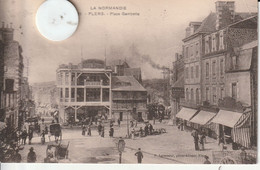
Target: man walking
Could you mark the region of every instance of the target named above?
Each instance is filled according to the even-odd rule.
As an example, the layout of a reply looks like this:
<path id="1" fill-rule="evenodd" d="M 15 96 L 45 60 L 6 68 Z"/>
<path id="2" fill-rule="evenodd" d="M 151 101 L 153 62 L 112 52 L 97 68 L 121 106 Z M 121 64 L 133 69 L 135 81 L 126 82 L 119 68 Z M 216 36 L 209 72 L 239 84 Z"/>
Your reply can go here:
<path id="1" fill-rule="evenodd" d="M 34 149 L 35 148 L 31 147 L 27 157 L 27 162 L 30 163 L 35 163 L 36 161 L 36 152 L 35 154 Z"/>
<path id="2" fill-rule="evenodd" d="M 141 151 L 141 148 L 138 148 L 138 152 L 135 153 L 135 156 L 137 156 L 137 159 L 138 163 L 142 163 L 143 155 Z"/>
<path id="3" fill-rule="evenodd" d="M 192 135 L 194 139 L 195 149 L 196 151 L 199 150 L 199 144 L 198 146 L 199 139 L 198 132 L 195 130 L 193 130 L 191 134 Z"/>

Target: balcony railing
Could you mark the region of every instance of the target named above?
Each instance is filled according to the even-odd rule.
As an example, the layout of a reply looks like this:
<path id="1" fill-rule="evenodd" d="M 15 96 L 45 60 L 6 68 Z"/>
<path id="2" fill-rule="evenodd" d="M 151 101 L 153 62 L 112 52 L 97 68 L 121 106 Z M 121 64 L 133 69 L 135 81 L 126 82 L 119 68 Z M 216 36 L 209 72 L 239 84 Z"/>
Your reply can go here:
<path id="1" fill-rule="evenodd" d="M 100 86 L 101 85 L 101 81 L 92 81 L 94 82 L 85 81 L 84 84 L 86 86 Z"/>

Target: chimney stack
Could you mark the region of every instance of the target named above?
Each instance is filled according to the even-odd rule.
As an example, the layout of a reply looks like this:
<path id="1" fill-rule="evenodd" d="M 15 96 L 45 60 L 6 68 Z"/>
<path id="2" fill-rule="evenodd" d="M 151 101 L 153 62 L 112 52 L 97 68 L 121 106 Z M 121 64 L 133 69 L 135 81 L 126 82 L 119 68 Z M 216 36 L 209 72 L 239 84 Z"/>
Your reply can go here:
<path id="1" fill-rule="evenodd" d="M 216 3 L 215 1 L 216 9 L 216 13 L 217 17 L 216 22 L 216 29 L 218 30 L 234 22 L 235 10 L 235 2 L 233 1 L 217 1 Z"/>

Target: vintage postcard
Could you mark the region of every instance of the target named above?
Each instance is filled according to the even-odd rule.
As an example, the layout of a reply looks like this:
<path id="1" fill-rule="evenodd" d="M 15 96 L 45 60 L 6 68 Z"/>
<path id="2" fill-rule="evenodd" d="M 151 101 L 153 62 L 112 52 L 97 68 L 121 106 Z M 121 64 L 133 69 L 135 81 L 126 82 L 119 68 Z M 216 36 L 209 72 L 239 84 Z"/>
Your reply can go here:
<path id="1" fill-rule="evenodd" d="M 0 163 L 72 163 L 95 164 L 257 164 L 258 90 L 258 30 L 258 3 L 254 0 L 195 0 L 189 1 L 177 0 L 32 0 L 0 0 L 0 144 Z"/>

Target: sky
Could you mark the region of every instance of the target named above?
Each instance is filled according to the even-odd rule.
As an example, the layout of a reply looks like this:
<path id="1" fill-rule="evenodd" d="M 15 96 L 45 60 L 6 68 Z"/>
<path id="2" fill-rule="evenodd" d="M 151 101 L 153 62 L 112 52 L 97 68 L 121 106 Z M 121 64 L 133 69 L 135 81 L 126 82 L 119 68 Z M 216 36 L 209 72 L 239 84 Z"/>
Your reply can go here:
<path id="1" fill-rule="evenodd" d="M 142 0 L 71 0 L 77 9 L 79 16 L 79 25 L 75 33 L 69 38 L 60 42 L 56 42 L 48 40 L 39 33 L 35 24 L 35 17 L 37 10 L 44 0 L 0 0 L 0 22 L 8 23 L 12 22 L 15 30 L 15 39 L 22 45 L 25 65 L 25 77 L 28 73 L 30 83 L 51 81 L 55 81 L 56 77 L 56 70 L 60 64 L 66 64 L 70 63 L 77 64 L 83 59 L 88 59 L 92 58 L 105 59 L 109 62 L 114 59 L 126 60 L 133 67 L 141 67 L 142 71 L 142 76 L 144 79 L 155 78 L 162 78 L 162 70 L 153 68 L 145 59 L 139 59 L 143 55 L 149 56 L 152 61 L 160 66 L 170 67 L 174 59 L 175 53 L 181 52 L 182 46 L 182 40 L 184 37 L 186 28 L 191 21 L 201 21 L 211 12 L 215 12 L 215 0 Z M 139 16 L 92 16 L 88 13 L 95 11 L 90 9 L 99 6 L 123 6 L 127 8 L 124 12 L 128 12 L 139 13 Z M 257 12 L 257 0 L 235 0 L 235 12 Z M 103 11 L 109 13 L 110 11 Z"/>

